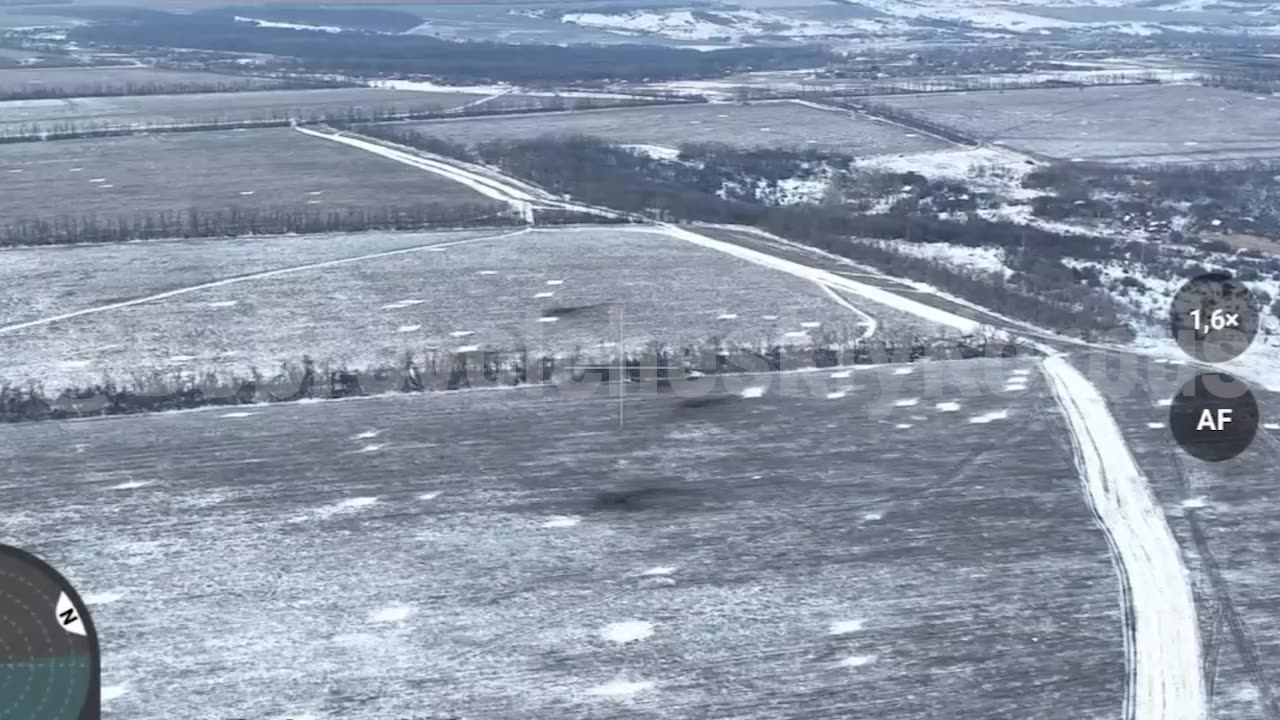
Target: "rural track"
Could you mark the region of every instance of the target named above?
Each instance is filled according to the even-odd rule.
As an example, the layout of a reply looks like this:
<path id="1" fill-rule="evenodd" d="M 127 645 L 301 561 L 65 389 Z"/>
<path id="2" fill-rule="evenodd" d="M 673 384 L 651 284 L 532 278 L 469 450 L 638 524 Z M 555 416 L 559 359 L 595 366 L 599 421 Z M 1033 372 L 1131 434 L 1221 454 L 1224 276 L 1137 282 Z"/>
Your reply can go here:
<path id="1" fill-rule="evenodd" d="M 1125 720 L 1202 720 L 1207 716 L 1200 629 L 1189 575 L 1178 544 L 1146 478 L 1133 457 L 1106 402 L 1096 387 L 1066 359 L 1066 351 L 1082 346 L 1099 347 L 1010 322 L 984 310 L 956 302 L 934 305 L 832 272 L 827 263 L 815 262 L 812 254 L 804 257 L 778 243 L 735 243 L 684 227 L 597 207 L 554 199 L 489 170 L 445 158 L 393 148 L 367 139 L 297 128 L 301 132 L 355 147 L 459 181 L 523 210 L 530 223 L 537 205 L 648 223 L 637 231 L 657 232 L 813 282 L 829 290 L 843 290 L 871 301 L 972 335 L 989 327 L 1025 337 L 1048 357 L 1039 364 L 1067 421 L 1086 497 L 1111 546 L 1126 608 L 1126 682 Z M 619 232 L 638 230 L 621 227 Z"/>

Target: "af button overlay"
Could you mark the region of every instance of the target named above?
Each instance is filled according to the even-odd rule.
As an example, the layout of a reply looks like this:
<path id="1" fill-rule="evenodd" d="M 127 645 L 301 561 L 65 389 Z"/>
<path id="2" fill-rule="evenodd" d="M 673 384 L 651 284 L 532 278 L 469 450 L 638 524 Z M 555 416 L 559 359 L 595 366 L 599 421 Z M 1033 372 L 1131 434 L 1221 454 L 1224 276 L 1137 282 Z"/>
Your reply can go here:
<path id="1" fill-rule="evenodd" d="M 41 560 L 17 548 L 0 545 L 0 720 L 98 720 L 100 716 L 100 662 L 98 642 L 93 624 L 79 595 L 62 576 Z"/>
<path id="2" fill-rule="evenodd" d="M 1173 300 L 1170 317 L 1172 335 L 1182 350 L 1195 359 L 1207 363 L 1217 363 L 1229 361 L 1241 355 L 1249 348 L 1257 334 L 1260 320 L 1260 310 L 1256 299 L 1244 283 L 1225 273 L 1208 273 L 1194 277 L 1180 288 Z"/>
<path id="3" fill-rule="evenodd" d="M 1220 462 L 1232 459 L 1246 450 L 1255 438 L 1259 423 L 1258 405 L 1252 393 L 1244 383 L 1229 375 L 1214 373 L 1199 374 L 1183 386 L 1171 401 L 1169 426 L 1179 446 L 1191 456 L 1206 462 Z"/>

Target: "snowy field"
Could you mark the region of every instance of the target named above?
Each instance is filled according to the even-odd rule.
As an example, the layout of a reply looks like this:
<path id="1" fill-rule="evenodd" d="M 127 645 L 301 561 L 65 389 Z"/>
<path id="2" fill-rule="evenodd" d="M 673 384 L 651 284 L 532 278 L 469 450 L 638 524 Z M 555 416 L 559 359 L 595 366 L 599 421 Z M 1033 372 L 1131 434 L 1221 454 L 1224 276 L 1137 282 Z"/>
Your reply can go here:
<path id="1" fill-rule="evenodd" d="M 418 233 L 366 233 L 322 235 L 241 237 L 202 241 L 175 240 L 69 246 L 0 248 L 0 271 L 4 278 L 0 295 L 0 324 L 6 326 L 189 286 L 279 269 L 419 246 L 431 241 L 445 243 L 494 234 L 488 229 L 477 231 Z"/>
<path id="2" fill-rule="evenodd" d="M 73 122 L 88 127 L 129 127 L 142 125 L 263 120 L 292 117 L 307 119 L 329 113 L 342 113 L 351 108 L 378 109 L 401 113 L 441 110 L 459 106 L 475 100 L 475 95 L 455 93 L 431 93 L 375 88 L 345 88 L 341 89 L 267 90 L 249 93 L 207 93 L 203 94 L 32 100 L 0 103 L 0 134 L 24 132 L 35 126 L 48 130 L 55 129 L 59 123 Z"/>
<path id="3" fill-rule="evenodd" d="M 431 121 L 407 124 L 425 134 L 470 144 L 491 140 L 529 138 L 544 135 L 594 135 L 618 143 L 674 148 L 683 143 L 716 142 L 745 147 L 815 149 L 863 155 L 914 152 L 947 146 L 942 141 L 893 125 L 845 111 L 820 109 L 795 102 L 764 102 L 747 105 L 708 104 L 601 110 L 508 117 Z"/>
<path id="4" fill-rule="evenodd" d="M 998 92 L 972 92 L 882 97 L 877 101 L 903 109 L 991 142 L 1053 158 L 1111 162 L 1162 163 L 1185 163 L 1280 158 L 1280 98 L 1188 85 L 1154 85 Z"/>
<path id="5" fill-rule="evenodd" d="M 857 370 L 849 378 L 811 372 L 811 393 L 746 390 L 778 377 L 732 378 L 746 398 L 698 407 L 642 389 L 626 400 L 543 395 L 541 390 L 501 390 L 266 407 L 244 417 L 218 410 L 0 428 L 0 492 L 7 498 L 0 539 L 40 553 L 68 575 L 90 603 L 103 637 L 107 719 L 151 720 L 447 718 L 723 718 L 786 720 L 868 717 L 920 720 L 956 716 L 1077 720 L 1120 716 L 1125 672 L 1119 589 L 1105 539 L 1090 518 L 1060 417 L 1037 371 L 1028 363 L 973 362 Z"/>
<path id="6" fill-rule="evenodd" d="M 0 224 L 36 217 L 129 216 L 137 212 L 238 207 L 311 207 L 337 210 L 410 205 L 427 202 L 488 202 L 465 186 L 368 153 L 310 137 L 286 128 L 260 129 L 7 144 L 0 145 Z"/>
<path id="7" fill-rule="evenodd" d="M 42 380 L 48 389 L 101 382 L 104 375 L 126 380 L 139 369 L 243 372 L 254 366 L 267 373 L 308 353 L 319 362 L 344 363 L 359 369 L 400 365 L 406 351 L 484 347 L 508 352 L 521 348 L 565 352 L 619 342 L 639 350 L 654 338 L 675 346 L 704 345 L 715 338 L 754 344 L 769 340 L 802 346 L 829 336 L 849 343 L 869 330 L 864 316 L 838 303 L 818 285 L 656 233 L 604 229 L 496 230 L 486 234 L 440 233 L 350 236 L 349 263 L 333 264 L 338 240 L 323 237 L 312 251 L 309 238 L 279 240 L 265 253 L 242 241 L 225 250 L 206 243 L 123 246 L 124 257 L 147 255 L 134 286 L 126 266 L 99 272 L 85 269 L 120 262 L 114 248 L 99 246 L 1 252 L 10 319 L 1 324 L 7 348 L 3 380 Z M 941 330 L 902 313 L 852 297 L 843 299 L 876 318 L 876 337 L 942 336 Z M 48 322 L 39 320 L 230 277 L 243 280 Z M 550 322 L 548 312 L 557 307 L 587 308 Z M 300 269 L 264 277 L 249 275 L 269 266 Z M 27 295 L 54 298 L 32 304 Z M 422 250 L 395 253 L 393 246 Z M 174 248 L 172 258 L 156 251 Z"/>
<path id="8" fill-rule="evenodd" d="M 228 87 L 254 89 L 267 88 L 279 85 L 280 81 L 268 78 L 244 77 L 217 73 L 176 71 L 144 67 L 100 67 L 91 69 L 69 68 L 42 68 L 0 69 L 0 93 L 6 92 L 47 90 L 71 94 L 111 89 L 118 90 L 132 86 L 184 88 L 194 86 L 211 89 Z"/>
<path id="9" fill-rule="evenodd" d="M 1202 463 L 1179 450 L 1169 429 L 1169 403 L 1183 383 L 1195 376 L 1194 366 L 1094 354 L 1082 356 L 1075 362 L 1094 379 L 1112 377 L 1110 386 L 1101 386 L 1136 458 L 1150 480 L 1179 543 L 1194 583 L 1206 664 L 1206 687 L 1211 688 L 1209 720 L 1243 720 L 1269 716 L 1273 690 L 1280 678 L 1280 617 L 1275 610 L 1280 604 L 1280 565 L 1275 558 L 1276 539 L 1280 536 L 1280 488 L 1276 482 L 1276 469 L 1280 461 L 1280 394 L 1253 388 L 1266 424 L 1250 449 L 1235 459 L 1217 464 Z"/>

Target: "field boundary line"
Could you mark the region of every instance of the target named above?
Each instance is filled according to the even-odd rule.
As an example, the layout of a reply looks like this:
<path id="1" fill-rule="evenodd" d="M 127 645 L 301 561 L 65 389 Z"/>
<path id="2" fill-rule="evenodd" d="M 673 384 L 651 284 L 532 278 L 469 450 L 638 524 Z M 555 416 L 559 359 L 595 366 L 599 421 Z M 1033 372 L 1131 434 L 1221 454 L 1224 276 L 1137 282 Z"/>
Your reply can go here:
<path id="1" fill-rule="evenodd" d="M 293 266 L 215 280 L 124 301 L 97 306 L 0 327 L 0 334 L 102 312 L 134 306 L 213 288 L 222 287 L 238 283 L 275 277 L 293 273 L 332 267 L 375 259 L 456 246 L 478 242 L 503 239 L 527 233 L 528 227 L 506 233 L 461 239 L 456 241 L 438 242 L 301 265 Z"/>
<path id="2" fill-rule="evenodd" d="M 1042 367 L 1070 429 L 1078 467 L 1090 506 L 1113 548 L 1113 559 L 1120 573 L 1123 592 L 1133 614 L 1126 613 L 1126 657 L 1128 678 L 1125 703 L 1125 720 L 1204 720 L 1206 713 L 1200 628 L 1189 574 L 1182 558 L 1181 550 L 1147 480 L 1130 451 L 1101 393 L 1059 353 L 1043 361 Z"/>

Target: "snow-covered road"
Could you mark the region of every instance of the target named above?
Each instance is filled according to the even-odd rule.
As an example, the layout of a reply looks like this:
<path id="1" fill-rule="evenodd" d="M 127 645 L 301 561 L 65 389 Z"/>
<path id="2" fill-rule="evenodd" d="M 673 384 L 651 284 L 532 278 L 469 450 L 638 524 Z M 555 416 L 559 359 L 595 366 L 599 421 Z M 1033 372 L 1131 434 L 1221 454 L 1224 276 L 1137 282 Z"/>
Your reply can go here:
<path id="1" fill-rule="evenodd" d="M 1054 355 L 1042 362 L 1043 371 L 1067 419 L 1087 498 L 1099 524 L 1109 540 L 1127 604 L 1126 651 L 1129 677 L 1124 718 L 1128 720 L 1202 720 L 1206 714 L 1200 633 L 1190 579 L 1178 545 L 1142 471 L 1138 467 L 1102 395 L 1063 355 Z"/>
<path id="2" fill-rule="evenodd" d="M 1086 494 L 1098 522 L 1111 543 L 1129 621 L 1126 631 L 1128 681 L 1124 720 L 1203 720 L 1206 716 L 1206 697 L 1201 668 L 1201 640 L 1190 580 L 1179 547 L 1143 473 L 1139 469 L 1101 393 L 1058 352 L 1046 347 L 1049 354 L 1042 367 L 1066 418 Z M 672 224 L 656 223 L 640 228 L 619 227 L 619 231 L 658 232 L 814 282 L 828 291 L 840 290 L 966 333 L 977 333 L 987 327 L 974 320 L 841 275 L 714 238 Z M 613 211 L 539 196 L 517 181 L 507 182 L 490 169 L 470 168 L 453 161 L 431 159 L 356 138 L 335 136 L 299 128 L 302 132 L 334 140 L 457 180 L 490 196 L 527 209 L 537 205 L 617 217 Z"/>

